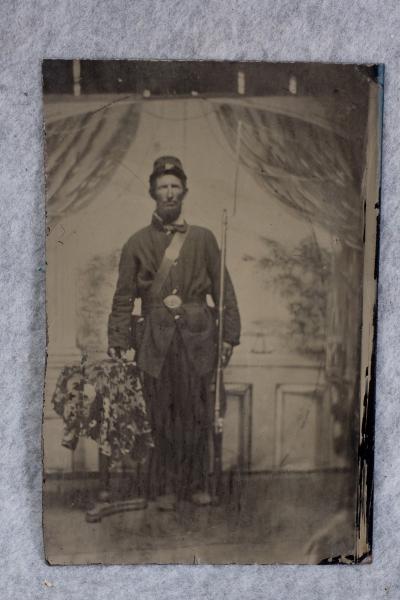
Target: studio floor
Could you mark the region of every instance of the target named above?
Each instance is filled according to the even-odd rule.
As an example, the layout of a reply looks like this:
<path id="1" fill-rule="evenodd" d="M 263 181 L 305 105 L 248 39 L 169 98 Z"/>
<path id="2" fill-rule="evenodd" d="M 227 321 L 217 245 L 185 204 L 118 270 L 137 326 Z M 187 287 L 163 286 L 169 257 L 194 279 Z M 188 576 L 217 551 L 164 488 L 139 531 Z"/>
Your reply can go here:
<path id="1" fill-rule="evenodd" d="M 66 500 L 53 494 L 45 496 L 44 533 L 47 560 L 52 564 L 124 564 L 147 563 L 226 564 L 317 563 L 330 557 L 354 554 L 354 497 L 350 474 L 345 472 L 312 472 L 314 473 L 255 474 L 225 483 L 226 494 L 219 506 L 209 507 L 197 507 L 189 503 L 182 503 L 176 512 L 160 512 L 151 501 L 145 510 L 121 513 L 103 518 L 100 523 L 87 523 L 85 519 L 85 501 Z"/>

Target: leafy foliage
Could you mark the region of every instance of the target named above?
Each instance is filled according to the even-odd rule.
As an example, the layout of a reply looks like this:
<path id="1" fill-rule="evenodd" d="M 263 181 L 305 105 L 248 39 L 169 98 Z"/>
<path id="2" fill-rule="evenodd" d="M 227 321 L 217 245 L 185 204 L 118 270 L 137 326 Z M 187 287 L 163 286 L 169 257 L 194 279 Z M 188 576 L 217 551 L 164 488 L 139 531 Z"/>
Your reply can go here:
<path id="1" fill-rule="evenodd" d="M 244 260 L 256 260 L 256 269 L 261 272 L 266 285 L 275 287 L 284 299 L 290 316 L 288 336 L 294 349 L 306 355 L 319 355 L 325 352 L 327 302 L 327 291 L 331 275 L 330 262 L 330 255 L 328 251 L 320 247 L 313 237 L 309 236 L 303 239 L 297 247 L 291 252 L 284 246 L 278 242 L 267 238 L 262 238 L 267 253 L 257 260 L 246 256 Z"/>
<path id="2" fill-rule="evenodd" d="M 112 296 L 112 284 L 113 274 L 117 271 L 118 265 L 119 251 L 116 251 L 109 255 L 97 255 L 93 257 L 81 271 L 79 275 L 79 294 L 78 327 L 77 344 L 80 349 L 85 351 L 92 350 L 97 350 L 104 347 L 104 342 L 102 332 L 106 327 L 108 314 L 111 307 L 108 296 Z"/>

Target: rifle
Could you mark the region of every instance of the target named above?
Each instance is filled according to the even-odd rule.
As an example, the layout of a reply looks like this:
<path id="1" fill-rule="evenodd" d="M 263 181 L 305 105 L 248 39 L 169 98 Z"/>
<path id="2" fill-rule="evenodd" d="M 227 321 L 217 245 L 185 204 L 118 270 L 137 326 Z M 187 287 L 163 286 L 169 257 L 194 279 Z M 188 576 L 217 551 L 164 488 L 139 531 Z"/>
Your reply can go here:
<path id="1" fill-rule="evenodd" d="M 226 240 L 228 220 L 226 208 L 224 209 L 222 215 L 221 253 L 220 266 L 219 294 L 218 311 L 218 333 L 217 362 L 215 388 L 214 421 L 213 428 L 213 475 L 212 498 L 214 503 L 218 503 L 218 497 L 221 489 L 222 469 L 222 450 L 223 428 L 223 418 L 221 415 L 221 402 L 223 391 L 223 364 L 222 360 L 223 340 L 224 318 L 225 269 L 226 259 Z"/>

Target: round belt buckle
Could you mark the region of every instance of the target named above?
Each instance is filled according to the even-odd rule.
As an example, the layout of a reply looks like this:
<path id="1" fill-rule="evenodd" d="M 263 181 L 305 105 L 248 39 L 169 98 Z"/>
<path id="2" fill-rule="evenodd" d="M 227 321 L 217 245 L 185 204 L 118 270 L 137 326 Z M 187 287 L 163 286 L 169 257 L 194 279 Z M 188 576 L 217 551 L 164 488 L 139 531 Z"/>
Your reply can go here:
<path id="1" fill-rule="evenodd" d="M 182 300 L 179 296 L 175 294 L 171 294 L 171 295 L 166 296 L 163 300 L 164 305 L 168 308 L 171 309 L 179 308 L 182 304 Z"/>

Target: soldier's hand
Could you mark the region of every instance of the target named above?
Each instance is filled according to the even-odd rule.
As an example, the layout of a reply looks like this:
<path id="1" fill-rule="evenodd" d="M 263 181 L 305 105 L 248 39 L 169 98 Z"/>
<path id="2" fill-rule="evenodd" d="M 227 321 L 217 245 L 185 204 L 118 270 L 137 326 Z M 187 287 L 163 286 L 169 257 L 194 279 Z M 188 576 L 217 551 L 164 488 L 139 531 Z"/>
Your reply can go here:
<path id="1" fill-rule="evenodd" d="M 224 341 L 223 343 L 222 352 L 222 366 L 225 367 L 227 366 L 229 362 L 232 355 L 233 350 L 233 346 L 229 343 Z"/>
<path id="2" fill-rule="evenodd" d="M 125 359 L 126 353 L 126 351 L 118 347 L 112 347 L 108 348 L 108 354 L 111 358 L 115 360 L 118 359 Z"/>

